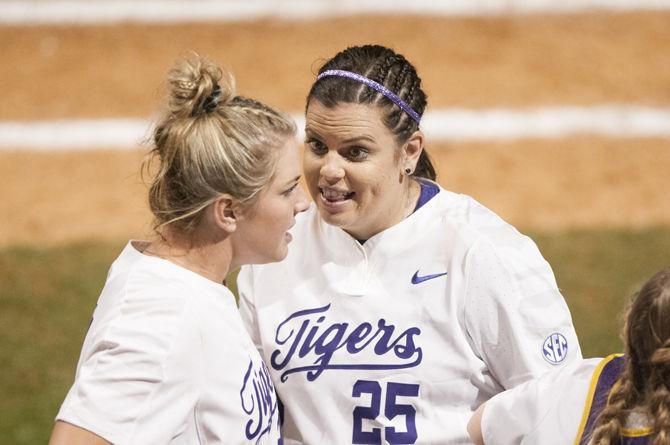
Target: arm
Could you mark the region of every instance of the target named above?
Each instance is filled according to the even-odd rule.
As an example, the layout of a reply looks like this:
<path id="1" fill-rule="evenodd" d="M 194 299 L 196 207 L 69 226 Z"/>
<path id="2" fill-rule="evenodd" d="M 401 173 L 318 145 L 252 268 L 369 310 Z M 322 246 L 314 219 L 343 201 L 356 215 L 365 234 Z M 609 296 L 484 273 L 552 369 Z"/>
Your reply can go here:
<path id="1" fill-rule="evenodd" d="M 483 404 L 475 411 L 468 424 L 468 433 L 476 445 L 509 445 L 550 443 L 546 441 L 540 441 L 533 434 L 537 429 L 539 424 L 553 404 L 553 398 L 558 395 L 555 389 L 538 379 L 533 379 L 511 390 L 502 392 Z M 569 443 L 558 440 L 552 443 Z M 543 394 L 552 399 L 542 398 Z"/>
<path id="2" fill-rule="evenodd" d="M 475 445 L 484 445 L 481 423 L 483 414 L 485 407 L 486 403 L 484 403 L 474 412 L 468 423 L 467 428 L 468 433 L 471 439 Z"/>
<path id="3" fill-rule="evenodd" d="M 61 421 L 57 421 L 55 425 L 48 445 L 111 445 L 111 442 L 109 442 L 97 435 L 89 431 L 69 423 Z"/>
<path id="4" fill-rule="evenodd" d="M 477 445 L 507 445 L 570 444 L 574 441 L 586 400 L 593 369 L 601 359 L 580 361 L 580 362 L 545 373 L 542 377 L 530 380 L 514 388 L 498 394 L 479 407 L 472 417 L 468 426 L 468 431 Z"/>

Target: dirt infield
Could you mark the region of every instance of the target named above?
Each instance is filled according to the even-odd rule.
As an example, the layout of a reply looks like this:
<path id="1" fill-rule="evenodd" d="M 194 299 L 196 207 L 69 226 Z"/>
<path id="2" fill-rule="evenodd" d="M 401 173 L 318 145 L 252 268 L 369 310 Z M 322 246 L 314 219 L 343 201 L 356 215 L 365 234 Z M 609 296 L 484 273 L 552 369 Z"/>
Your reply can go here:
<path id="1" fill-rule="evenodd" d="M 571 16 L 449 19 L 397 17 L 367 17 L 305 22 L 268 22 L 161 26 L 0 27 L 0 52 L 5 56 L 0 81 L 5 87 L 0 105 L 0 120 L 64 119 L 78 117 L 149 117 L 160 99 L 159 85 L 175 57 L 191 48 L 233 68 L 238 79 L 238 91 L 291 111 L 298 111 L 320 61 L 347 45 L 374 41 L 395 47 L 416 63 L 433 107 L 520 107 L 537 105 L 630 103 L 668 106 L 670 99 L 670 12 L 617 14 L 585 14 Z M 470 194 L 518 226 L 552 230 L 574 227 L 637 227 L 670 223 L 669 177 L 670 165 L 670 141 L 662 139 L 610 139 L 580 137 L 568 139 L 440 145 L 429 144 L 429 150 L 437 162 L 442 185 L 453 190 Z M 131 150 L 63 153 L 29 152 L 0 152 L 0 186 L 4 196 L 0 209 L 0 245 L 19 243 L 65 242 L 84 238 L 118 239 L 146 233 L 149 219 L 144 206 L 144 191 L 137 173 L 143 153 Z"/>

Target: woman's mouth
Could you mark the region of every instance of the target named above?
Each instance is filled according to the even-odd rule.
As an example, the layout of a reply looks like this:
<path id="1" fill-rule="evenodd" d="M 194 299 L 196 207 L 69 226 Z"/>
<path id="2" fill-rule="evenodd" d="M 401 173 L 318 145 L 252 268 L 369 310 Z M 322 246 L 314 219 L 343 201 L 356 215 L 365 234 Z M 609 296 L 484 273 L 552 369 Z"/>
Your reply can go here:
<path id="1" fill-rule="evenodd" d="M 354 196 L 355 192 L 350 192 L 345 190 L 341 190 L 329 188 L 319 188 L 322 198 L 330 202 L 338 202 L 350 199 Z"/>
<path id="2" fill-rule="evenodd" d="M 330 188 L 319 188 L 320 194 L 320 200 L 323 205 L 328 209 L 334 211 L 338 210 L 349 200 L 355 195 L 355 192 Z"/>

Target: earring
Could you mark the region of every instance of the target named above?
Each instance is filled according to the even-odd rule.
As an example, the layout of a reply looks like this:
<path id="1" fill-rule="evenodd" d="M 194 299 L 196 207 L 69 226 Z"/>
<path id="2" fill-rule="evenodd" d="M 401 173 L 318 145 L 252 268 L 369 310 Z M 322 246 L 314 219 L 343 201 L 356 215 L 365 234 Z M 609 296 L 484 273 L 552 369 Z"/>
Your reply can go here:
<path id="1" fill-rule="evenodd" d="M 408 176 L 412 173 L 412 169 L 408 167 L 404 170 L 404 171 L 407 176 Z"/>

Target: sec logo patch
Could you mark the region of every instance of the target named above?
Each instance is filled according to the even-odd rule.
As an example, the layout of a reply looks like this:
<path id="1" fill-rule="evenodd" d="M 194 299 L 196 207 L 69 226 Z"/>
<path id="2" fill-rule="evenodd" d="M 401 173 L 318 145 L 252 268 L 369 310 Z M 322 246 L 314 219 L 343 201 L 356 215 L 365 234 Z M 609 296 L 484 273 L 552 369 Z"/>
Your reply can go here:
<path id="1" fill-rule="evenodd" d="M 567 356 L 568 350 L 568 343 L 566 338 L 561 333 L 554 333 L 547 337 L 543 343 L 542 352 L 544 359 L 548 362 L 555 365 L 559 364 L 564 361 Z"/>

